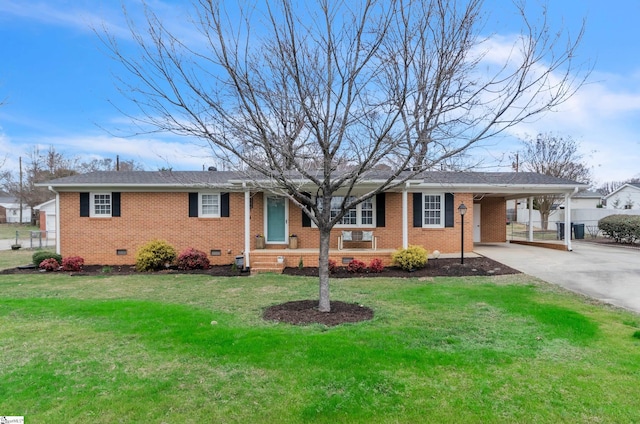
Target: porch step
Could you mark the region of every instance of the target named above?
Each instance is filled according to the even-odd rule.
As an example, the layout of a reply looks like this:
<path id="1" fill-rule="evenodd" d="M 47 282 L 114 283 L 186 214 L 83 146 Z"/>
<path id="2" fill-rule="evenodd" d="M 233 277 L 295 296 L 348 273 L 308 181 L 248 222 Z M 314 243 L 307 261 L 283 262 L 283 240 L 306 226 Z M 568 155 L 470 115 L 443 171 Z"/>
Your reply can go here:
<path id="1" fill-rule="evenodd" d="M 284 263 L 278 263 L 275 261 L 253 261 L 251 265 L 251 274 L 268 273 L 274 273 L 281 274 L 285 267 Z"/>

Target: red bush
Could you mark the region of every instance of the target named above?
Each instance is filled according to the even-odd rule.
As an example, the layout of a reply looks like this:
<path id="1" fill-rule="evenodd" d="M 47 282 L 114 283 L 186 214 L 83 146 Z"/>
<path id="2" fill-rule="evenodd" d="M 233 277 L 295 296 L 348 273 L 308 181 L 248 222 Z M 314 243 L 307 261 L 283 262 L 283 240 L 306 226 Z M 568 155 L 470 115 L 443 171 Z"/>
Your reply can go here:
<path id="1" fill-rule="evenodd" d="M 372 273 L 379 273 L 383 271 L 384 267 L 381 259 L 377 258 L 375 258 L 370 262 L 369 269 Z"/>
<path id="2" fill-rule="evenodd" d="M 55 259 L 53 258 L 49 258 L 44 260 L 40 263 L 39 268 L 42 269 L 46 270 L 48 272 L 56 271 L 59 270 L 60 266 L 59 262 Z"/>
<path id="3" fill-rule="evenodd" d="M 363 273 L 366 269 L 366 264 L 360 260 L 354 259 L 348 264 L 347 270 L 352 273 Z"/>
<path id="4" fill-rule="evenodd" d="M 337 267 L 337 263 L 335 260 L 331 259 L 328 260 L 328 266 L 330 274 L 335 272 Z"/>
<path id="5" fill-rule="evenodd" d="M 185 270 L 204 269 L 208 269 L 210 266 L 210 262 L 206 254 L 206 253 L 193 248 L 189 248 L 182 252 L 178 257 L 177 261 L 177 265 L 178 269 Z"/>
<path id="6" fill-rule="evenodd" d="M 71 271 L 76 272 L 81 271 L 82 267 L 84 264 L 84 258 L 77 256 L 67 257 L 62 260 L 62 271 Z"/>

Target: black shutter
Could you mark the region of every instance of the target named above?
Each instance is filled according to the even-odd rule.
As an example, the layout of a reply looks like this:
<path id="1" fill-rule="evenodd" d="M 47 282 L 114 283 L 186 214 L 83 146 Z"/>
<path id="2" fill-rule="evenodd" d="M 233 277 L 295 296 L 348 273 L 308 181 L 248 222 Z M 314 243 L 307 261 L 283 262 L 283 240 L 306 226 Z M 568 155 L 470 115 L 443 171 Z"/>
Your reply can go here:
<path id="1" fill-rule="evenodd" d="M 220 195 L 221 203 L 221 217 L 229 217 L 230 215 L 230 197 L 228 191 L 227 193 L 223 193 Z"/>
<path id="2" fill-rule="evenodd" d="M 121 193 L 119 192 L 114 192 L 111 194 L 112 200 L 112 217 L 120 217 L 121 215 Z"/>
<path id="3" fill-rule="evenodd" d="M 311 227 L 311 218 L 307 215 L 303 209 L 301 209 L 302 217 L 302 227 Z M 306 192 L 304 192 L 305 197 L 311 197 L 311 194 Z"/>
<path id="4" fill-rule="evenodd" d="M 413 227 L 423 227 L 423 204 L 422 193 L 413 193 Z"/>
<path id="5" fill-rule="evenodd" d="M 385 193 L 379 193 L 376 197 L 376 227 L 385 227 Z"/>
<path id="6" fill-rule="evenodd" d="M 198 217 L 198 194 L 197 192 L 195 193 L 188 193 L 189 199 L 189 217 Z"/>
<path id="7" fill-rule="evenodd" d="M 454 195 L 451 193 L 445 193 L 445 227 L 454 227 Z"/>
<path id="8" fill-rule="evenodd" d="M 81 192 L 80 194 L 79 192 L 80 198 L 80 217 L 89 217 L 90 215 L 90 194 L 87 192 Z"/>

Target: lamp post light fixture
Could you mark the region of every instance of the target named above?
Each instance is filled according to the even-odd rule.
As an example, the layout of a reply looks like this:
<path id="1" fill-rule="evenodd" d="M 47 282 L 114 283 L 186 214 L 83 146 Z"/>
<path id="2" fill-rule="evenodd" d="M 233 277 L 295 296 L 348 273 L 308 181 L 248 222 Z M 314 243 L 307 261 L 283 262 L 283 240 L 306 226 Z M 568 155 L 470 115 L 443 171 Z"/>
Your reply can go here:
<path id="1" fill-rule="evenodd" d="M 464 262 L 464 215 L 466 214 L 467 208 L 462 202 L 458 208 L 461 218 L 461 263 L 463 266 Z"/>

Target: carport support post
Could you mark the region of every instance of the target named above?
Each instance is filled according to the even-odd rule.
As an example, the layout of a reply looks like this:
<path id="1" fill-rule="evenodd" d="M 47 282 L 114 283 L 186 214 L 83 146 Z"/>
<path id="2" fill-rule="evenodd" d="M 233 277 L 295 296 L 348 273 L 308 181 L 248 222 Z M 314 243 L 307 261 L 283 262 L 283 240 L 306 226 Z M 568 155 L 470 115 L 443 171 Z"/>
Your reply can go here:
<path id="1" fill-rule="evenodd" d="M 528 201 L 528 233 L 527 237 L 529 242 L 533 242 L 533 208 L 534 198 L 529 196 Z"/>
<path id="2" fill-rule="evenodd" d="M 571 232 L 572 232 L 571 223 L 571 194 L 566 192 L 564 197 L 565 213 L 565 233 L 564 237 L 565 243 L 568 251 L 572 251 Z"/>

